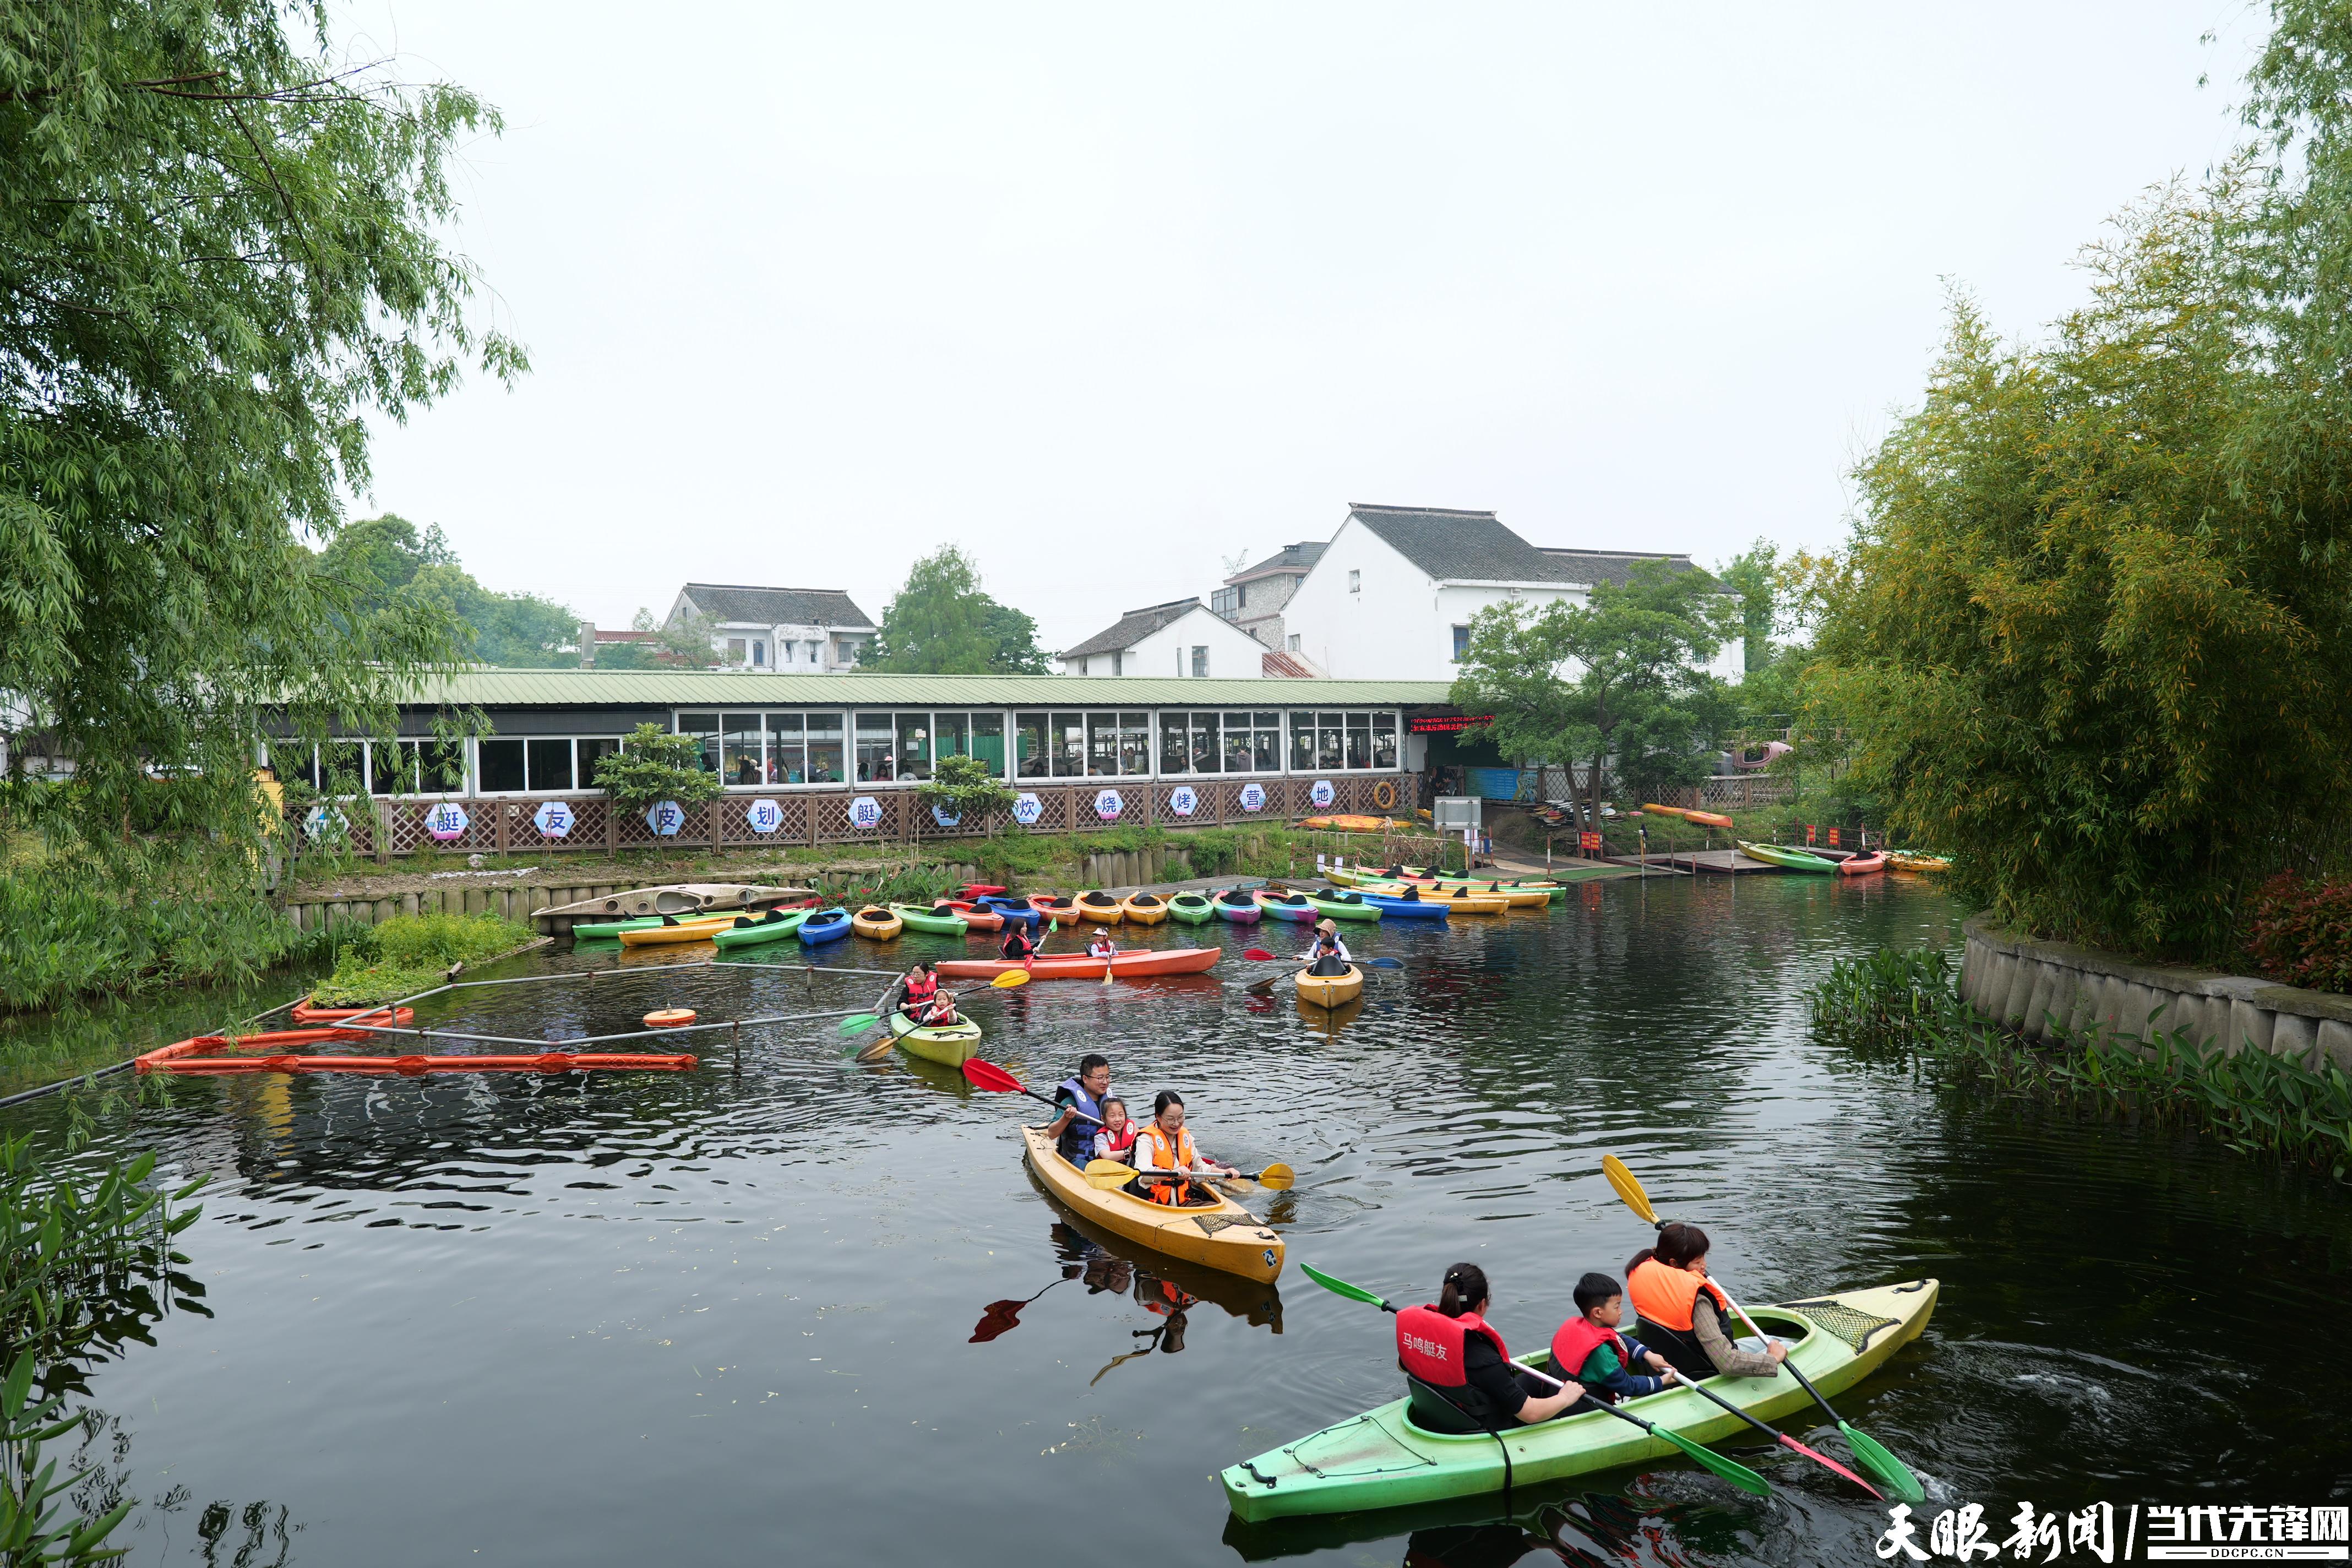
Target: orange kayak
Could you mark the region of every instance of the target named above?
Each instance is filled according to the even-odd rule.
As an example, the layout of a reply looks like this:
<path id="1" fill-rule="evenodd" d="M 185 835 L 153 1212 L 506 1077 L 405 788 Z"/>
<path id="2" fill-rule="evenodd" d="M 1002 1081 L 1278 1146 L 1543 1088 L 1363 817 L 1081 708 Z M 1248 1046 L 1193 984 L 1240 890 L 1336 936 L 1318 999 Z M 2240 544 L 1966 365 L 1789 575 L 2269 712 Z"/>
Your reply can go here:
<path id="1" fill-rule="evenodd" d="M 1013 961 L 946 960 L 937 963 L 937 973 L 944 977 L 992 979 L 1005 973 L 1027 968 L 1034 980 L 1065 979 L 1102 979 L 1107 961 L 1080 955 L 1041 958 L 1027 964 Z M 1114 977 L 1120 978 L 1200 973 L 1210 970 L 1223 955 L 1222 948 L 1191 948 L 1125 952 L 1108 962 Z"/>

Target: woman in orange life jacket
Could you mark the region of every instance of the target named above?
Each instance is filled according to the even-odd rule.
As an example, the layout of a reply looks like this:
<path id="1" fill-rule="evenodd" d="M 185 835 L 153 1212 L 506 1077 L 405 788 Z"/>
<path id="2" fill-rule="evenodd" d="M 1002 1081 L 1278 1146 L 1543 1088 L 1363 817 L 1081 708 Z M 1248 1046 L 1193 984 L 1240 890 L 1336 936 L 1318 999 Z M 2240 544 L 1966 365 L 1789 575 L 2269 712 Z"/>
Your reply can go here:
<path id="1" fill-rule="evenodd" d="M 1774 1377 L 1788 1352 L 1780 1341 L 1769 1341 L 1763 1352 L 1743 1351 L 1735 1343 L 1729 1299 L 1708 1280 L 1705 1258 L 1711 1242 L 1700 1227 L 1677 1222 L 1662 1226 L 1654 1247 L 1642 1249 L 1628 1262 L 1626 1293 L 1638 1316 L 1637 1333 L 1686 1377 Z"/>
<path id="2" fill-rule="evenodd" d="M 1222 1165 L 1198 1151 L 1192 1135 L 1184 1127 L 1185 1112 L 1181 1098 L 1172 1090 L 1163 1090 L 1155 1098 L 1152 1121 L 1145 1125 L 1136 1142 L 1135 1162 L 1140 1173 L 1129 1189 L 1155 1202 L 1173 1205 L 1185 1202 L 1194 1184 L 1151 1180 L 1151 1173 L 1196 1172 L 1231 1176 L 1238 1174 L 1236 1168 Z"/>
<path id="3" fill-rule="evenodd" d="M 1409 1381 L 1411 1421 L 1427 1430 L 1457 1433 L 1496 1430 L 1549 1420 L 1566 1412 L 1584 1396 L 1584 1388 L 1571 1381 L 1564 1390 L 1537 1392 L 1516 1376 L 1503 1338 L 1482 1318 L 1490 1294 L 1483 1270 L 1474 1264 L 1459 1263 L 1446 1270 L 1437 1303 L 1400 1310 L 1396 1328 L 1399 1362 Z"/>

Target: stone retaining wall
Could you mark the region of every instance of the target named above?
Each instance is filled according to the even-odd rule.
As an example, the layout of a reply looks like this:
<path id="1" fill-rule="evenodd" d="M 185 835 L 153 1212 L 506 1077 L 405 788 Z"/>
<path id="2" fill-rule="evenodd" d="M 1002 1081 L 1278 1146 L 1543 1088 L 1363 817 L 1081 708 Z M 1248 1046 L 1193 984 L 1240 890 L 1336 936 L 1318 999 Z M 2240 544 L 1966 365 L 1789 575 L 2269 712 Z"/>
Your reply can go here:
<path id="1" fill-rule="evenodd" d="M 2255 978 L 2177 966 L 2137 963 L 2099 950 L 2016 935 L 1979 916 L 1968 921 L 1959 989 L 1963 997 L 1986 1015 L 2032 1039 L 2098 1031 L 2145 1040 L 2158 1031 L 2231 1054 L 2251 1047 L 2273 1052 L 2315 1068 L 2329 1059 L 2352 1071 L 2352 996 L 2305 990 Z"/>

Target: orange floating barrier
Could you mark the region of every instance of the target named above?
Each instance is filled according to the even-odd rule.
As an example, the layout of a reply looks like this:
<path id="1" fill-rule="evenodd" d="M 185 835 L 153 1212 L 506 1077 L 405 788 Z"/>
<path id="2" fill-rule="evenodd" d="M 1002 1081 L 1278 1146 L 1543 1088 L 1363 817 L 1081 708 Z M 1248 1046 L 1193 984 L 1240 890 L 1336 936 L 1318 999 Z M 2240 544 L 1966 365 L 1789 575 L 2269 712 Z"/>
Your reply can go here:
<path id="1" fill-rule="evenodd" d="M 649 1028 L 677 1027 L 696 1022 L 698 1015 L 695 1010 L 688 1008 L 667 1008 L 655 1010 L 644 1016 L 643 1024 Z"/>
<path id="2" fill-rule="evenodd" d="M 245 1037 L 209 1036 L 194 1037 L 145 1053 L 134 1063 L 137 1073 L 205 1074 L 335 1072 L 390 1076 L 416 1076 L 438 1072 L 620 1070 L 690 1070 L 698 1065 L 696 1056 L 548 1051 L 532 1055 L 404 1056 L 309 1056 L 288 1053 L 283 1047 L 332 1040 L 369 1041 L 376 1037 L 367 1031 L 332 1027 L 274 1031 Z M 268 1055 L 218 1054 L 258 1048 L 276 1048 Z"/>

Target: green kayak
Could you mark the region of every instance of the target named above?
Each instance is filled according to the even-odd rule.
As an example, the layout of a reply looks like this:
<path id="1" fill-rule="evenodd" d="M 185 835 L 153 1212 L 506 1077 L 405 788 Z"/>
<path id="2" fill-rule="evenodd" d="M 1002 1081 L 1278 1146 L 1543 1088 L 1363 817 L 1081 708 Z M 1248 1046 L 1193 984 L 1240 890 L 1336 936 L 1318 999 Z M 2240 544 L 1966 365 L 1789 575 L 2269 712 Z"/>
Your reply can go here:
<path id="1" fill-rule="evenodd" d="M 929 1027 L 917 1026 L 904 1013 L 894 1011 L 887 1016 L 887 1025 L 898 1047 L 911 1055 L 948 1067 L 959 1067 L 979 1052 L 982 1034 L 977 1022 L 962 1017 L 953 1024 Z"/>
<path id="2" fill-rule="evenodd" d="M 816 910 L 802 909 L 783 912 L 780 919 L 769 920 L 752 916 L 755 923 L 748 926 L 740 925 L 720 931 L 711 939 L 719 950 L 757 945 L 793 936 Z"/>
<path id="3" fill-rule="evenodd" d="M 926 906 L 895 903 L 888 906 L 891 911 L 898 915 L 907 929 L 937 934 L 961 936 L 969 930 L 966 921 L 950 911 L 940 911 Z"/>
<path id="4" fill-rule="evenodd" d="M 1524 1487 L 1680 1455 L 1670 1444 L 1602 1411 L 1593 1410 L 1496 1434 L 1437 1434 L 1411 1421 L 1402 1397 L 1226 1468 L 1220 1476 L 1234 1513 L 1245 1521 L 1361 1511 L 1500 1491 L 1506 1487 L 1505 1446 L 1509 1449 L 1510 1485 Z M 1923 1331 L 1937 1300 L 1938 1282 L 1933 1279 L 1837 1293 L 1756 1310 L 1760 1328 L 1789 1344 L 1789 1355 L 1826 1395 L 1856 1384 Z M 1686 1389 L 1675 1388 L 1627 1402 L 1625 1409 L 1703 1445 L 1750 1432 L 1739 1418 Z M 1804 1389 L 1790 1377 L 1731 1379 L 1717 1376 L 1703 1385 L 1763 1421 L 1803 1414 L 1813 1408 Z M 1391 1334 L 1384 1319 L 1376 1331 L 1368 1318 L 1363 1332 Z M 1542 1362 L 1540 1351 L 1520 1360 Z"/>
<path id="5" fill-rule="evenodd" d="M 1360 894 L 1345 892 L 1341 893 L 1307 894 L 1308 900 L 1323 914 L 1336 920 L 1378 921 L 1382 912 L 1378 907 L 1365 902 Z"/>
<path id="6" fill-rule="evenodd" d="M 1738 840 L 1738 849 L 1751 858 L 1796 871 L 1812 874 L 1835 875 L 1837 863 L 1798 848 Z"/>
<path id="7" fill-rule="evenodd" d="M 570 932 L 575 940 L 617 940 L 622 931 L 659 926 L 664 922 L 661 916 L 652 916 L 606 922 L 575 923 Z"/>
<path id="8" fill-rule="evenodd" d="M 1178 921 L 1196 925 L 1212 921 L 1217 918 L 1214 903 L 1202 894 L 1182 891 L 1167 900 L 1170 915 Z"/>

